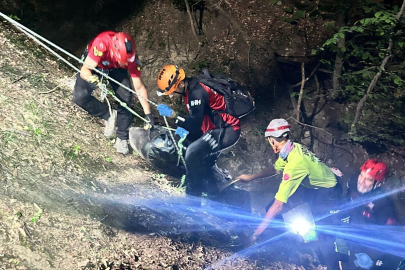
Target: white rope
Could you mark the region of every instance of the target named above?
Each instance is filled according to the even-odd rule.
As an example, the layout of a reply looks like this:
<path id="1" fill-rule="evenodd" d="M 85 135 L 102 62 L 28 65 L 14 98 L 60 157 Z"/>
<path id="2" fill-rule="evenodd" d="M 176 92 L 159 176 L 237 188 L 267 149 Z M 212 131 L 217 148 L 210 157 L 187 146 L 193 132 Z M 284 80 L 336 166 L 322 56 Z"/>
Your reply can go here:
<path id="1" fill-rule="evenodd" d="M 187 172 L 187 168 L 185 160 L 183 156 L 182 155 L 182 150 L 180 150 L 178 144 L 177 146 L 176 140 L 175 140 L 173 135 L 172 132 L 169 131 L 170 136 L 173 141 L 173 143 L 175 147 L 186 170 Z M 164 115 L 163 117 L 165 122 L 168 127 L 169 127 L 167 120 L 167 119 Z"/>
<path id="2" fill-rule="evenodd" d="M 13 25 L 19 29 L 39 44 L 45 48 L 58 58 L 74 69 L 80 73 L 80 70 L 72 64 L 39 40 L 39 39 L 62 52 L 73 59 L 81 63 L 81 64 L 85 64 L 83 61 L 67 51 L 51 42 L 33 31 L 4 14 L 0 11 L 0 16 L 7 20 Z M 144 97 L 133 90 L 124 85 L 98 70 L 87 65 L 86 66 L 90 69 L 105 77 L 111 81 L 117 84 L 127 90 L 137 95 L 138 97 L 143 99 L 157 107 L 158 104 Z"/>
<path id="3" fill-rule="evenodd" d="M 78 72 L 81 73 L 80 69 L 79 69 L 72 64 L 46 45 L 37 39 L 40 39 L 55 48 L 62 52 L 73 59 L 85 65 L 90 69 L 105 77 L 109 80 L 113 82 L 127 90 L 137 95 L 137 97 L 145 100 L 151 104 L 157 107 L 158 104 L 140 95 L 131 89 L 112 78 L 100 71 L 94 68 L 87 65 L 83 61 L 67 51 L 51 42 L 33 31 L 4 14 L 0 11 L 0 16 L 2 17 L 24 33 L 29 37 L 42 46 L 54 55 L 59 59 Z M 176 142 L 172 133 L 175 129 L 171 128 L 168 123 L 166 117 L 164 117 L 166 127 L 162 127 L 168 130 L 179 154 L 180 151 L 175 142 Z M 149 123 L 149 121 L 137 114 L 132 110 L 134 114 L 145 122 Z M 186 164 L 182 155 L 181 159 L 186 169 Z M 111 115 L 111 106 L 106 98 L 109 108 Z M 122 102 L 118 98 L 114 98 L 119 100 L 116 101 Z M 106 89 L 103 90 L 106 91 Z"/>

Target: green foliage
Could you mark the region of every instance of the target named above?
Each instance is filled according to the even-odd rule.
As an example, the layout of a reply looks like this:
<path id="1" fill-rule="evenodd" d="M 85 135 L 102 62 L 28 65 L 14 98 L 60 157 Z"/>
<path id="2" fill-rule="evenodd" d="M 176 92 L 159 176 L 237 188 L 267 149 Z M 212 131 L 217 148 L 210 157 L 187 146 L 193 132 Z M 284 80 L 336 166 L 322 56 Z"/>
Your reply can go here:
<path id="1" fill-rule="evenodd" d="M 153 174 L 152 177 L 152 179 L 159 180 L 157 179 L 161 179 L 165 177 L 165 174 Z"/>
<path id="2" fill-rule="evenodd" d="M 16 21 L 20 21 L 21 20 L 17 15 L 9 14 L 8 17 Z M 6 22 L 6 20 L 2 21 L 5 22 Z"/>
<path id="3" fill-rule="evenodd" d="M 285 12 L 293 15 L 290 17 L 281 17 L 281 21 L 282 20 L 288 23 L 293 23 L 305 18 L 305 11 L 296 8 L 288 7 L 290 8 L 285 8 L 284 11 Z"/>
<path id="4" fill-rule="evenodd" d="M 35 223 L 40 217 L 43 211 L 41 210 L 43 209 L 39 209 L 38 211 L 31 220 L 32 223 Z"/>
<path id="5" fill-rule="evenodd" d="M 297 96 L 298 98 L 299 93 L 297 92 L 292 92 L 290 96 L 292 97 L 296 97 Z M 304 89 L 302 97 L 305 98 L 306 98 L 307 94 L 306 96 L 306 92 Z"/>
<path id="6" fill-rule="evenodd" d="M 203 61 L 199 61 L 193 64 L 195 65 L 192 66 L 192 70 L 193 68 L 197 73 L 201 72 L 204 68 L 208 68 L 209 67 L 211 63 L 210 62 L 206 60 L 201 60 Z"/>
<path id="7" fill-rule="evenodd" d="M 80 146 L 78 145 L 74 145 L 74 146 L 66 151 L 64 152 L 65 156 L 71 159 L 73 159 L 77 158 L 79 154 Z"/>
<path id="8" fill-rule="evenodd" d="M 31 85 L 35 87 L 36 86 L 37 86 L 42 82 L 43 82 L 45 78 L 44 77 L 42 74 L 41 75 L 37 75 L 31 76 L 28 77 L 28 81 Z"/>
<path id="9" fill-rule="evenodd" d="M 322 47 L 340 55 L 343 59 L 344 65 L 340 82 L 344 91 L 342 91 L 339 98 L 355 107 L 360 100 L 365 94 L 371 82 L 377 73 L 383 60 L 388 54 L 387 50 L 390 38 L 393 39 L 392 56 L 387 63 L 377 83 L 364 106 L 361 117 L 356 128 L 356 134 L 352 134 L 353 139 L 360 142 L 371 142 L 377 144 L 400 144 L 404 142 L 405 136 L 403 129 L 405 125 L 405 110 L 403 110 L 405 103 L 405 54 L 403 48 L 405 41 L 404 35 L 398 33 L 405 30 L 404 20 L 399 21 L 395 18 L 397 10 L 387 10 L 382 6 L 367 2 L 369 6 L 364 6 L 363 14 L 353 25 L 343 27 L 324 43 Z M 339 39 L 344 37 L 346 40 L 345 45 L 341 50 L 337 46 Z M 324 59 L 324 64 L 329 63 L 328 68 L 333 69 L 330 64 L 335 59 L 333 55 L 330 59 Z"/>

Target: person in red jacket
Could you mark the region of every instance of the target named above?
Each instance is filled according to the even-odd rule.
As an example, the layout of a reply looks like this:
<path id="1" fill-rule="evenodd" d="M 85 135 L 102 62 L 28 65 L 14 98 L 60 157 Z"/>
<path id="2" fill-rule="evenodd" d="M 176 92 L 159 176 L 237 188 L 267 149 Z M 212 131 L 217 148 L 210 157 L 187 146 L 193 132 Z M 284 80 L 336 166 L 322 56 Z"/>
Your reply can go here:
<path id="1" fill-rule="evenodd" d="M 361 167 L 359 172 L 354 173 L 350 178 L 347 184 L 347 195 L 349 200 L 355 203 L 359 200 L 365 201 L 364 203 L 355 208 L 350 211 L 350 223 L 381 225 L 393 225 L 397 223 L 397 219 L 394 205 L 391 199 L 386 196 L 377 196 L 383 193 L 382 185 L 385 179 L 385 176 L 388 170 L 387 165 L 383 162 L 379 161 L 376 159 L 372 159 L 366 161 Z"/>
<path id="2" fill-rule="evenodd" d="M 353 174 L 348 181 L 347 186 L 347 200 L 356 206 L 349 211 L 349 213 L 342 221 L 351 225 L 357 225 L 361 226 L 370 225 L 378 225 L 381 230 L 383 225 L 397 225 L 398 221 L 393 201 L 387 196 L 382 188 L 388 169 L 386 164 L 376 159 L 369 159 L 360 167 L 360 171 Z M 351 239 L 347 239 L 347 244 L 350 251 L 350 256 L 342 261 L 342 266 L 343 270 L 355 270 L 359 269 L 382 270 L 386 270 L 397 269 L 398 264 L 403 258 L 360 244 L 356 236 Z"/>
<path id="3" fill-rule="evenodd" d="M 141 73 L 140 62 L 136 53 L 135 42 L 129 34 L 121 32 L 105 31 L 96 36 L 88 45 L 84 55 L 85 59 L 80 72 L 77 76 L 77 80 L 74 87 L 73 100 L 75 103 L 92 115 L 104 119 L 106 124 L 104 134 L 108 138 L 112 137 L 115 133 L 115 128 L 117 124 L 117 138 L 115 146 L 118 153 L 126 155 L 128 151 L 129 128 L 132 122 L 132 113 L 120 105 L 117 110 L 112 110 L 111 114 L 108 106 L 92 96 L 92 92 L 99 87 L 100 79 L 100 75 L 92 70 L 96 68 L 127 87 L 132 89 L 131 82 L 134 87 L 137 94 L 142 97 L 148 98 L 147 92 L 145 87 L 141 80 Z M 111 85 L 117 97 L 128 106 L 131 106 L 132 97 L 132 93 L 112 81 Z M 146 117 L 153 126 L 154 120 L 150 110 L 149 103 L 144 99 L 140 97 L 140 101 Z M 128 76 L 129 73 L 131 80 Z"/>
<path id="4" fill-rule="evenodd" d="M 176 133 L 182 137 L 187 134 L 187 138 L 193 142 L 187 147 L 185 155 L 185 160 L 187 168 L 186 183 L 186 193 L 193 195 L 200 196 L 203 192 L 213 194 L 218 192 L 215 180 L 218 180 L 214 173 L 223 172 L 215 164 L 218 153 L 223 150 L 234 145 L 238 140 L 240 136 L 240 120 L 226 112 L 226 104 L 223 96 L 219 94 L 199 81 L 198 77 L 190 78 L 186 78 L 184 70 L 174 65 L 167 65 L 159 72 L 158 79 L 158 86 L 163 95 L 171 95 L 177 93 L 183 95 L 189 113 L 186 118 L 177 117 L 176 122 L 178 126 Z M 160 104 L 157 109 L 160 115 L 170 117 L 176 117 L 176 113 L 166 105 Z M 176 92 L 179 86 L 186 90 L 181 92 Z"/>

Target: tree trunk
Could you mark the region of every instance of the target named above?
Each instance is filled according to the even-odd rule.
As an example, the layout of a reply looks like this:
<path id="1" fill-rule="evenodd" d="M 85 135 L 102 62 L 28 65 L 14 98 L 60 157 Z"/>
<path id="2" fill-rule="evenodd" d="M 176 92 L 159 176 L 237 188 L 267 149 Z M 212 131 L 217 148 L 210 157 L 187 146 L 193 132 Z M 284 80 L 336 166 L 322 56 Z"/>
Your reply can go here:
<path id="1" fill-rule="evenodd" d="M 332 99 L 334 99 L 338 97 L 340 88 L 340 79 L 342 70 L 343 62 L 342 53 L 343 55 L 342 49 L 344 48 L 345 44 L 345 35 L 343 38 L 339 37 L 339 40 L 337 45 L 338 49 L 338 51 L 335 59 L 335 63 L 332 81 L 333 79 L 333 87 L 331 95 Z M 338 16 L 337 24 L 338 24 L 339 29 L 345 25 L 345 15 L 341 12 Z"/>
<path id="2" fill-rule="evenodd" d="M 296 120 L 299 121 L 300 119 L 300 108 L 302 100 L 303 91 L 305 83 L 305 65 L 303 61 L 301 64 L 301 67 L 302 79 L 301 86 L 298 101 L 296 111 Z"/>
<path id="3" fill-rule="evenodd" d="M 363 97 L 359 102 L 357 106 L 356 111 L 355 117 L 351 125 L 351 128 L 350 133 L 355 134 L 357 133 L 356 126 L 358 122 L 362 109 L 362 108 L 368 97 L 374 88 L 384 69 L 388 61 L 392 56 L 392 52 L 391 52 L 393 44 L 393 41 L 391 37 L 389 40 L 389 44 L 387 50 L 387 54 L 385 58 L 383 60 L 379 68 L 379 70 L 374 77 L 369 86 L 366 92 L 366 93 Z M 396 16 L 397 21 L 401 17 L 405 7 L 405 0 L 403 2 L 400 10 Z"/>

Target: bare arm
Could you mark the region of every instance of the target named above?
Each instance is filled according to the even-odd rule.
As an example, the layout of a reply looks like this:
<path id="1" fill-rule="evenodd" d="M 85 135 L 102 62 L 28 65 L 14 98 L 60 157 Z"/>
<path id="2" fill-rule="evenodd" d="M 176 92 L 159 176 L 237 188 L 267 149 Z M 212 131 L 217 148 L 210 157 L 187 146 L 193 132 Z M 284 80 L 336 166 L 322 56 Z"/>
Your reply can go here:
<path id="1" fill-rule="evenodd" d="M 143 108 L 145 115 L 151 113 L 150 108 L 148 101 L 143 98 L 148 98 L 147 91 L 144 85 L 139 77 L 133 78 L 135 77 L 131 77 L 133 86 L 134 86 L 135 90 L 139 97 L 139 100 Z"/>
<path id="2" fill-rule="evenodd" d="M 260 235 L 268 226 L 275 216 L 282 210 L 284 203 L 275 199 L 274 203 L 272 205 L 267 212 L 264 218 L 260 224 L 255 231 L 254 234 L 256 236 Z"/>
<path id="3" fill-rule="evenodd" d="M 243 181 L 250 181 L 259 178 L 268 177 L 276 173 L 276 171 L 273 166 L 271 166 L 267 168 L 256 174 L 243 174 L 235 178 L 238 179 L 239 179 Z"/>
<path id="4" fill-rule="evenodd" d="M 86 57 L 85 61 L 80 71 L 80 76 L 83 80 L 88 81 L 89 77 L 92 76 L 92 72 L 91 68 L 96 68 L 97 66 L 97 62 L 90 58 L 91 57 Z"/>

